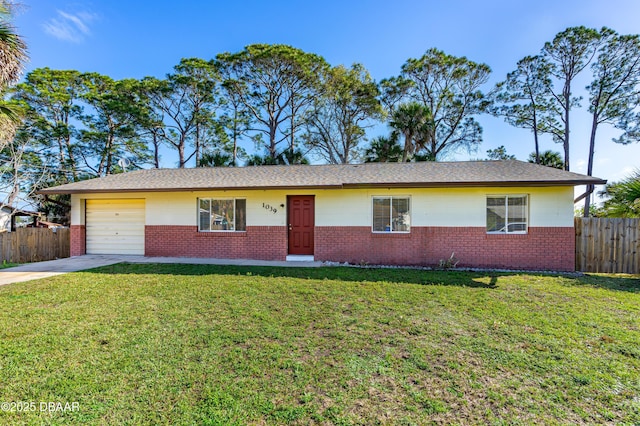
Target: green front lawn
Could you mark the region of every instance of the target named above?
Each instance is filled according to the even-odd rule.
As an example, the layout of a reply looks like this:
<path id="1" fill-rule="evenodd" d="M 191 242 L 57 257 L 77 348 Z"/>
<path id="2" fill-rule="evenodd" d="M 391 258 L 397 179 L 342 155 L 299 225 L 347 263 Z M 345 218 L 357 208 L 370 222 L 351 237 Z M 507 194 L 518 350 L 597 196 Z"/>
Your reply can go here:
<path id="1" fill-rule="evenodd" d="M 525 423 L 640 423 L 640 278 L 627 276 L 589 276 L 579 278 L 529 274 L 470 273 L 405 270 L 338 268 L 309 269 L 121 264 L 80 273 L 0 287 L 0 401 L 36 402 L 36 412 L 0 412 L 0 423 L 175 424 L 326 424 Z M 79 410 L 54 413 L 39 411 L 41 402 L 78 403 Z"/>

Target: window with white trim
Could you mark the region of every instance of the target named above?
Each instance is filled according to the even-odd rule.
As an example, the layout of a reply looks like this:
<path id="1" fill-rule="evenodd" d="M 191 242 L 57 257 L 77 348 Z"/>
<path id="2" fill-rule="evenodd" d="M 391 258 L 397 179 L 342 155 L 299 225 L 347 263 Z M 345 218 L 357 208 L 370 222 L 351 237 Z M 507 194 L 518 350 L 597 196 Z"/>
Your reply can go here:
<path id="1" fill-rule="evenodd" d="M 491 233 L 526 234 L 528 227 L 528 199 L 527 195 L 505 195 L 501 196 L 495 195 L 491 195 L 486 197 L 486 232 Z"/>
<path id="2" fill-rule="evenodd" d="M 410 232 L 410 197 L 405 197 L 392 196 L 380 197 L 375 196 L 372 202 L 373 217 L 372 232 L 388 232 L 405 233 Z"/>
<path id="3" fill-rule="evenodd" d="M 208 199 L 202 198 L 198 200 L 198 229 L 203 232 L 216 231 L 246 231 L 246 199 Z"/>

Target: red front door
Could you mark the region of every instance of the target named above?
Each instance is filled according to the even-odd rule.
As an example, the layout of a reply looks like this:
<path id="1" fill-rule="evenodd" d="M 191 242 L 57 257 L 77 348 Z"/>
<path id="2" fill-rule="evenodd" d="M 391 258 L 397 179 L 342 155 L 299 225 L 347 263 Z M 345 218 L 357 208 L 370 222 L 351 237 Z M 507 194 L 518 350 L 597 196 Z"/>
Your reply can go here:
<path id="1" fill-rule="evenodd" d="M 296 255 L 314 255 L 314 196 L 308 196 L 288 196 L 288 253 Z"/>

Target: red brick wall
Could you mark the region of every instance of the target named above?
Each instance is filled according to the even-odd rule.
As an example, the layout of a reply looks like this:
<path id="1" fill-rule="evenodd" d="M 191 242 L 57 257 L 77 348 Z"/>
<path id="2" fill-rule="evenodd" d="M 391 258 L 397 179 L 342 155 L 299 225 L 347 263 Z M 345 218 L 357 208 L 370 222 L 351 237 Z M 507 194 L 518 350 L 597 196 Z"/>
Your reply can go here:
<path id="1" fill-rule="evenodd" d="M 86 254 L 86 234 L 85 225 L 70 225 L 70 256 L 77 256 Z"/>
<path id="2" fill-rule="evenodd" d="M 248 226 L 246 232 L 198 232 L 197 226 L 145 226 L 145 256 L 165 256 L 216 258 L 231 258 L 269 260 L 285 260 L 287 253 L 287 228 L 283 226 Z"/>
<path id="3" fill-rule="evenodd" d="M 575 267 L 575 235 L 573 227 L 529 228 L 528 234 L 499 235 L 486 233 L 485 227 L 413 227 L 410 234 L 373 234 L 370 227 L 315 227 L 315 260 L 356 263 L 436 266 L 441 259 L 447 259 L 454 251 L 460 267 L 473 267 L 573 271 Z M 198 232 L 196 226 L 145 226 L 145 256 L 209 257 L 214 258 L 238 258 L 268 260 L 285 260 L 287 253 L 287 227 L 247 227 L 247 231 L 234 233 Z M 73 233 L 72 229 L 72 254 L 73 250 Z"/>
<path id="4" fill-rule="evenodd" d="M 474 267 L 570 271 L 575 270 L 575 235 L 573 227 L 559 227 L 529 228 L 528 234 L 517 234 L 507 235 L 487 234 L 484 227 L 412 227 L 410 234 L 373 234 L 370 227 L 316 227 L 315 240 L 315 260 L 357 263 L 366 262 L 370 264 L 437 265 L 441 259 L 447 259 L 454 251 L 460 267 Z"/>

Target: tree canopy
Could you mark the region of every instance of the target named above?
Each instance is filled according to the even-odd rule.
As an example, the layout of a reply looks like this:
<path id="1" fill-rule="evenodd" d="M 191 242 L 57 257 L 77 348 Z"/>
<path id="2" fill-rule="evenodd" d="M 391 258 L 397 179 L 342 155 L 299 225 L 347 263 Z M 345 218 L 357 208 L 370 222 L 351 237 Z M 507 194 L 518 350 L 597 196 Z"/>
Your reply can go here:
<path id="1" fill-rule="evenodd" d="M 617 217 L 640 218 L 640 170 L 636 170 L 633 174 L 619 182 L 609 183 L 601 194 L 605 197 L 603 208 L 600 213 L 607 217 Z"/>
<path id="2" fill-rule="evenodd" d="M 286 149 L 293 152 L 297 149 L 296 136 L 303 127 L 305 117 L 318 93 L 322 76 L 330 66 L 321 56 L 305 52 L 299 49 L 285 45 L 254 44 L 237 53 L 225 53 L 217 55 L 216 59 L 226 78 L 224 82 L 226 88 L 246 109 L 250 116 L 250 125 L 248 131 L 254 132 L 254 138 L 266 151 L 268 156 L 274 159 L 284 150 L 279 146 L 285 142 Z"/>
<path id="3" fill-rule="evenodd" d="M 592 63 L 593 80 L 587 88 L 589 95 L 589 111 L 592 116 L 592 120 L 587 169 L 587 175 L 592 176 L 595 152 L 596 135 L 598 128 L 601 124 L 608 123 L 622 132 L 614 141 L 623 144 L 640 141 L 640 125 L 636 118 L 640 113 L 638 109 L 640 105 L 640 37 L 636 35 L 621 36 L 607 28 L 603 28 L 600 33 L 600 47 L 597 58 Z M 589 217 L 591 197 L 585 197 L 584 216 Z M 589 186 L 589 192 L 593 191 L 593 186 Z"/>
<path id="4" fill-rule="evenodd" d="M 551 133 L 551 128 L 557 126 L 548 124 L 554 119 L 549 115 L 553 108 L 552 102 L 548 96 L 552 83 L 550 77 L 550 65 L 543 56 L 528 56 L 518 61 L 515 70 L 507 74 L 506 80 L 497 84 L 493 94 L 495 102 L 491 109 L 492 114 L 503 117 L 506 122 L 514 126 L 531 130 L 534 136 L 535 156 L 535 162 L 540 164 L 540 135 L 546 132 Z"/>
<path id="5" fill-rule="evenodd" d="M 486 112 L 501 117 L 511 125 L 531 131 L 535 149 L 529 160 L 540 164 L 569 169 L 570 118 L 584 97 L 593 121 L 587 174 L 592 174 L 597 130 L 603 124 L 617 130 L 614 142 L 624 144 L 640 141 L 640 42 L 637 35 L 618 35 L 614 30 L 573 27 L 560 32 L 537 53 L 522 58 L 504 80 L 488 91 L 485 87 L 492 72 L 488 65 L 431 48 L 418 58 L 408 58 L 396 75 L 376 82 L 362 64 L 332 66 L 322 56 L 283 44 L 252 44 L 235 53 L 220 53 L 211 59 L 183 58 L 166 76 L 117 80 L 99 73 L 41 68 L 28 72 L 23 81 L 8 90 L 8 98 L 0 107 L 20 111 L 21 125 L 14 135 L 1 133 L 4 158 L 11 159 L 3 170 L 5 193 L 31 193 L 34 188 L 123 172 L 117 161 L 125 157 L 132 168 L 160 167 L 167 152 L 176 160 L 174 167 L 221 167 L 251 165 L 372 162 L 439 161 L 464 151 L 476 152 L 482 141 L 482 129 L 477 117 Z M 10 31 L 8 2 L 0 0 L 0 46 L 3 61 L 14 61 L 2 68 L 0 86 L 15 83 L 27 53 L 22 39 Z M 490 159 L 511 159 L 512 144 L 486 151 Z M 546 140 L 563 143 L 564 156 L 542 148 Z M 582 93 L 576 85 L 577 77 L 591 71 L 592 80 Z"/>
<path id="6" fill-rule="evenodd" d="M 432 47 L 421 57 L 417 59 L 410 58 L 402 67 L 400 76 L 382 81 L 381 85 L 385 90 L 384 95 L 387 105 L 395 106 L 405 101 L 412 101 L 423 105 L 429 109 L 432 118 L 431 133 L 425 145 L 429 157 L 435 160 L 460 150 L 475 151 L 482 141 L 482 129 L 475 117 L 488 109 L 489 101 L 481 89 L 488 80 L 491 70 L 488 65 L 474 62 L 464 57 L 455 57 Z"/>
<path id="7" fill-rule="evenodd" d="M 313 150 L 317 152 L 319 157 L 331 164 L 349 163 L 359 160 L 361 155 L 360 143 L 364 140 L 366 127 L 371 126 L 374 121 L 382 117 L 382 109 L 378 99 L 379 89 L 362 64 L 354 64 L 349 68 L 338 66 L 324 72 L 320 88 L 320 95 L 315 100 L 309 113 L 305 137 L 306 144 Z"/>

